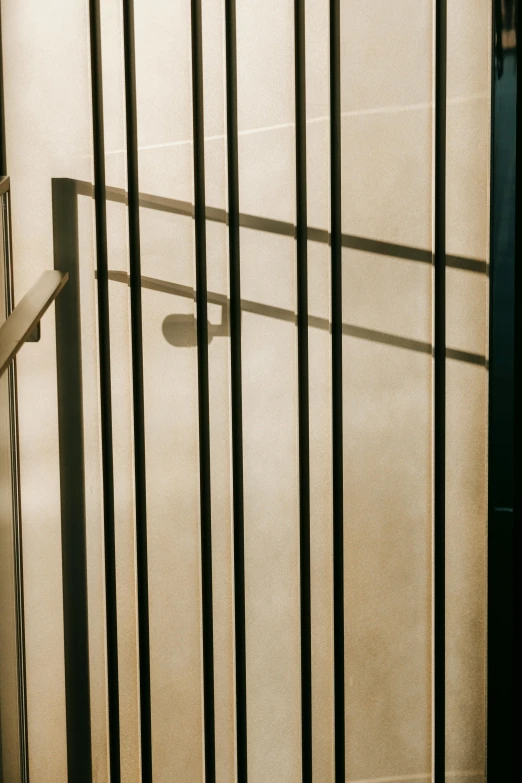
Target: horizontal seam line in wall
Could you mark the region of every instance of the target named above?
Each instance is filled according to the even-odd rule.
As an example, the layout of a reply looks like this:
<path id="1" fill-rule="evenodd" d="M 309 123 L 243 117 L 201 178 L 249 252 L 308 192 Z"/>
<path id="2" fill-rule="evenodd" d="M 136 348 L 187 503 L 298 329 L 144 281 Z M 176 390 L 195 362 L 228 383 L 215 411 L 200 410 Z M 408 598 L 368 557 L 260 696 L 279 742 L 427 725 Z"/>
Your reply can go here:
<path id="1" fill-rule="evenodd" d="M 369 116 L 383 114 L 394 114 L 418 111 L 429 109 L 434 109 L 434 104 L 430 102 L 422 102 L 417 104 L 391 106 L 350 110 L 341 113 L 341 118 Z M 247 129 L 238 132 L 238 137 L 279 130 L 292 129 L 296 126 L 294 122 L 276 124 L 269 126 Z M 138 151 L 142 151 L 175 147 L 179 146 L 192 145 L 193 139 L 183 139 L 172 142 L 166 142 L 139 146 Z M 448 105 L 460 105 L 489 99 L 487 93 L 478 93 L 467 96 L 458 96 L 448 99 Z M 330 116 L 320 116 L 307 119 L 307 125 L 330 122 Z M 205 142 L 225 140 L 226 134 L 218 134 L 205 136 Z M 110 155 L 125 154 L 126 148 L 106 151 L 106 156 Z M 82 156 L 86 158 L 91 156 Z"/>

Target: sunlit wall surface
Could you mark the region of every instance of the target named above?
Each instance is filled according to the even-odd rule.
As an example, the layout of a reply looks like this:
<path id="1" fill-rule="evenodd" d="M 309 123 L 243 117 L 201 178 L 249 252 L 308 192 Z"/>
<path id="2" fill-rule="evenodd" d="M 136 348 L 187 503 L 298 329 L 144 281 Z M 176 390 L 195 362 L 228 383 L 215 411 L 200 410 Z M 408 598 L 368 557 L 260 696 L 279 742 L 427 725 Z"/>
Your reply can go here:
<path id="1" fill-rule="evenodd" d="M 432 759 L 432 604 L 433 302 L 434 0 L 342 0 L 341 16 L 346 743 L 346 781 L 429 781 Z M 241 233 L 248 761 L 251 783 L 301 780 L 298 432 L 295 225 L 294 3 L 290 0 L 237 1 L 237 35 L 240 211 L 253 217 Z M 194 293 L 193 150 L 190 1 L 135 0 L 137 99 L 140 191 L 186 203 L 185 215 L 140 208 L 147 494 L 153 770 L 156 783 L 204 780 L 201 614 L 197 353 Z M 484 781 L 486 448 L 490 40 L 491 4 L 486 0 L 448 0 L 447 211 L 447 778 L 458 783 Z M 2 19 L 8 168 L 11 180 L 16 299 L 20 298 L 42 269 L 53 268 L 51 177 L 93 181 L 88 4 L 57 0 L 2 0 Z M 313 779 L 326 783 L 334 780 L 333 690 L 331 388 L 329 201 L 329 0 L 306 0 L 308 224 L 324 231 L 309 241 L 312 662 Z M 52 316 L 47 317 L 40 343 L 27 345 L 18 360 L 22 502 L 24 541 L 30 770 L 33 783 L 67 780 L 66 756 L 55 336 Z M 235 781 L 235 716 L 228 295 L 228 230 L 223 220 L 207 222 L 214 643 L 217 781 Z M 107 202 L 114 442 L 122 780 L 140 780 L 128 233 L 126 204 Z M 93 202 L 89 196 L 79 196 L 93 773 L 98 783 L 108 780 L 101 468 Z M 224 0 L 202 0 L 206 186 L 208 207 L 227 208 Z M 100 0 L 107 185 L 126 189 L 125 114 L 121 1 Z"/>

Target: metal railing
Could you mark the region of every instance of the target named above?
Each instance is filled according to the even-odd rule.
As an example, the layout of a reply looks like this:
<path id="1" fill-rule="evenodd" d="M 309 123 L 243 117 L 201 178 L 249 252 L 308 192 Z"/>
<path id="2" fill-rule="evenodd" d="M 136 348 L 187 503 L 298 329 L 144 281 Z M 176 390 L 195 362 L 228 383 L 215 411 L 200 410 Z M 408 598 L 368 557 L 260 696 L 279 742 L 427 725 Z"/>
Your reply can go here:
<path id="1" fill-rule="evenodd" d="M 66 284 L 68 277 L 67 273 L 62 273 L 55 270 L 50 270 L 43 273 L 10 314 L 0 328 L 0 377 L 4 373 L 18 352 L 27 341 L 44 314 Z"/>
<path id="2" fill-rule="evenodd" d="M 4 572 L 2 602 L 3 612 L 0 618 L 4 642 L 9 638 L 13 657 L 6 655 L 1 662 L 3 684 L 7 686 L 1 696 L 6 702 L 10 720 L 17 725 L 16 732 L 10 731 L 8 746 L 0 749 L 0 779 L 29 781 L 29 769 L 25 651 L 24 589 L 22 547 L 22 526 L 20 502 L 20 475 L 18 435 L 18 406 L 16 356 L 25 344 L 39 339 L 38 329 L 42 317 L 64 287 L 68 278 L 67 274 L 53 270 L 45 271 L 15 307 L 14 300 L 13 267 L 11 238 L 10 179 L 4 175 L 0 180 L 0 278 L 2 282 L 0 293 L 0 360 L 2 435 L 2 511 L 3 543 L 1 567 Z"/>
<path id="3" fill-rule="evenodd" d="M 308 226 L 305 207 L 306 129 L 302 114 L 304 98 L 304 24 L 301 4 L 296 2 L 296 84 L 299 89 L 296 117 L 298 224 L 240 213 L 238 190 L 235 24 L 235 2 L 226 2 L 228 211 L 205 205 L 201 57 L 201 10 L 197 1 L 192 4 L 192 18 L 195 203 L 138 192 L 132 3 L 124 3 L 125 92 L 127 109 L 127 154 L 129 191 L 106 186 L 98 2 L 91 1 L 91 52 L 93 99 L 95 184 L 66 178 L 52 180 L 55 268 L 69 274 L 70 284 L 57 306 L 57 337 L 62 505 L 63 570 L 68 758 L 70 779 L 88 781 L 91 767 L 91 736 L 89 700 L 87 590 L 83 434 L 78 221 L 78 197 L 95 198 L 102 449 L 104 509 L 109 728 L 111 781 L 120 780 L 117 628 L 114 532 L 114 493 L 109 336 L 108 280 L 130 285 L 134 418 L 139 661 L 142 782 L 152 780 L 147 553 L 141 314 L 141 289 L 148 288 L 187 297 L 196 301 L 198 368 L 202 547 L 203 671 L 206 780 L 215 780 L 213 665 L 211 526 L 209 489 L 208 370 L 207 303 L 221 304 L 230 335 L 233 539 L 234 549 L 236 735 L 238 780 L 247 780 L 247 757 L 245 585 L 242 455 L 241 312 L 253 312 L 298 324 L 299 379 L 301 636 L 303 780 L 311 780 L 310 559 L 309 541 L 308 412 L 307 328 L 312 326 L 332 332 L 333 511 L 332 524 L 334 546 L 333 581 L 334 615 L 335 780 L 345 781 L 344 694 L 343 438 L 342 337 L 347 335 L 433 356 L 435 367 L 435 613 L 434 754 L 436 783 L 444 779 L 444 502 L 445 402 L 444 363 L 447 358 L 487 367 L 485 356 L 446 347 L 444 324 L 445 300 L 444 269 L 450 267 L 483 275 L 489 273 L 486 261 L 446 254 L 444 224 L 446 3 L 437 2 L 436 183 L 435 252 L 341 233 L 340 142 L 340 9 L 338 0 L 332 0 L 330 37 L 331 103 L 331 226 L 327 229 Z M 343 247 L 435 266 L 435 345 L 342 322 L 341 257 Z M 292 237 L 298 240 L 297 270 L 298 312 L 240 299 L 240 227 Z M 196 287 L 141 276 L 139 223 L 139 207 L 185 216 L 196 221 Z M 306 241 L 330 245 L 332 321 L 309 315 L 307 302 Z M 206 280 L 206 220 L 226 224 L 229 230 L 230 296 L 208 291 Z M 128 204 L 130 274 L 108 269 L 106 202 Z"/>

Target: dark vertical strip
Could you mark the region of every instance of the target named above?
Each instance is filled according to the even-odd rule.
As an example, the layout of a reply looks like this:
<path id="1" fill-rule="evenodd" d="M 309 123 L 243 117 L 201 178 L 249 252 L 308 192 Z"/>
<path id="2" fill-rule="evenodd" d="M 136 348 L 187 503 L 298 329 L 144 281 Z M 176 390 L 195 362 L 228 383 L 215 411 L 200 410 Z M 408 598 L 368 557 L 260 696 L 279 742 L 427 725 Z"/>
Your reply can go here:
<path id="1" fill-rule="evenodd" d="M 446 80 L 447 38 L 447 13 L 446 0 L 437 0 L 435 26 L 435 159 L 434 226 L 434 769 L 435 783 L 442 783 L 445 779 L 445 556 L 446 404 L 446 273 Z"/>
<path id="2" fill-rule="evenodd" d="M 520 268 L 519 263 L 520 241 L 517 202 L 520 196 L 520 157 L 517 143 L 520 132 L 520 105 L 517 93 L 520 88 L 518 84 L 517 48 L 503 48 L 503 33 L 513 29 L 512 5 L 495 0 L 493 7 L 492 65 L 491 160 L 490 291 L 488 481 L 488 539 L 487 736 L 487 780 L 511 780 L 515 778 L 514 730 L 514 669 L 513 665 L 515 552 L 520 492 L 520 405 L 519 382 L 520 342 Z"/>
<path id="3" fill-rule="evenodd" d="M 310 556 L 310 470 L 309 447 L 309 362 L 308 339 L 308 283 L 307 260 L 307 193 L 306 170 L 306 53 L 305 30 L 305 0 L 295 0 L 294 5 L 296 154 L 296 247 L 297 279 L 297 316 L 299 471 L 300 549 L 300 615 L 301 637 L 301 709 L 302 731 L 302 783 L 312 783 L 312 682 L 311 659 L 311 601 Z"/>
<path id="4" fill-rule="evenodd" d="M 240 783 L 246 783 L 248 778 L 247 751 L 246 655 L 245 600 L 244 508 L 243 461 L 242 376 L 241 333 L 240 235 L 237 94 L 236 7 L 236 0 L 225 0 L 226 64 L 227 136 L 230 294 L 231 403 L 233 522 L 235 627 L 237 777 Z"/>
<path id="5" fill-rule="evenodd" d="M 515 557 L 519 564 L 522 514 L 522 345 L 522 167 L 522 79 L 518 78 L 519 29 L 518 22 L 519 0 L 515 0 L 516 60 L 516 161 L 515 229 L 514 288 L 514 398 L 515 402 L 514 419 L 514 451 L 513 470 L 514 494 L 514 523 L 513 545 L 509 555 L 509 568 L 513 578 L 510 588 L 509 605 L 510 613 L 508 643 L 510 647 L 508 658 L 510 664 L 509 675 L 511 679 L 511 692 L 506 712 L 511 718 L 509 726 L 509 747 L 507 752 L 510 776 L 514 775 L 515 765 L 514 730 L 515 722 L 515 707 L 513 663 L 516 659 L 514 646 L 515 608 L 515 578 L 520 587 L 520 567 L 515 568 Z M 517 625 L 520 618 L 519 602 L 517 602 Z M 520 640 L 516 646 L 520 653 Z"/>
<path id="6" fill-rule="evenodd" d="M 93 135 L 94 179 L 98 304 L 99 365 L 100 371 L 101 436 L 103 492 L 106 626 L 109 753 L 110 779 L 112 783 L 120 782 L 120 738 L 117 611 L 113 452 L 109 301 L 107 239 L 105 161 L 102 68 L 100 11 L 99 0 L 89 0 Z"/>
<path id="7" fill-rule="evenodd" d="M 84 483 L 83 408 L 78 227 L 78 216 L 76 183 L 71 180 L 53 179 L 52 186 L 54 269 L 69 273 L 68 283 L 58 297 L 55 304 L 56 327 L 60 478 L 64 642 L 67 752 L 68 780 L 72 783 L 91 783 L 92 777 L 87 586 L 85 487 Z"/>
<path id="8" fill-rule="evenodd" d="M 128 203 L 132 362 L 134 441 L 136 524 L 138 619 L 139 674 L 140 686 L 140 720 L 142 783 L 152 783 L 150 662 L 147 535 L 144 395 L 141 283 L 140 230 L 139 217 L 138 137 L 137 124 L 134 17 L 133 0 L 123 0 L 124 65 L 125 79 Z"/>
<path id="9" fill-rule="evenodd" d="M 334 729 L 335 751 L 335 783 L 345 783 L 345 704 L 344 577 L 344 501 L 343 478 L 343 376 L 342 353 L 342 258 L 341 173 L 341 33 L 340 0 L 330 0 L 330 100 L 331 234 L 331 309 L 332 331 L 332 423 L 333 461 L 332 489 L 333 493 L 333 591 L 334 613 Z"/>
<path id="10" fill-rule="evenodd" d="M 203 72 L 201 0 L 191 0 L 192 67 L 194 161 L 194 196 L 197 320 L 199 413 L 200 497 L 202 589 L 204 724 L 205 762 L 205 779 L 207 783 L 215 783 L 215 740 L 214 689 L 212 560 L 211 521 L 209 396 L 206 246 L 204 143 Z"/>

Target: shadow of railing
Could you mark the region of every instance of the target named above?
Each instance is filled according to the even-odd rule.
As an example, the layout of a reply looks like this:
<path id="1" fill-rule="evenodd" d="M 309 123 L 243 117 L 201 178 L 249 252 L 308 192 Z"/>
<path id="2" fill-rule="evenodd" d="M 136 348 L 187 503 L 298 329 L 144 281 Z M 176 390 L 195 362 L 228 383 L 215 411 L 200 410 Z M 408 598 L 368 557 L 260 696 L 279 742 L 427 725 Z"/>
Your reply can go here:
<path id="1" fill-rule="evenodd" d="M 431 343 L 403 337 L 354 325 L 343 323 L 342 328 L 342 333 L 349 336 L 413 351 L 433 355 L 433 347 Z M 242 311 L 297 324 L 297 315 L 294 311 L 241 298 L 241 305 Z M 157 291 L 190 299 L 195 299 L 195 291 L 192 287 L 145 276 L 141 276 L 142 288 Z M 486 359 L 483 355 L 451 348 L 446 348 L 446 358 L 481 366 L 487 366 Z M 208 291 L 207 299 L 209 304 L 220 305 L 224 307 L 223 320 L 228 310 L 229 298 L 225 295 Z M 330 331 L 331 323 L 328 319 L 309 315 L 308 320 L 309 326 L 322 330 Z M 108 274 L 109 280 L 129 285 L 130 279 L 127 273 L 119 271 L 110 271 Z M 228 334 L 226 327 L 228 323 L 228 317 L 225 323 L 216 327 L 209 323 L 210 332 L 209 337 Z M 183 316 L 185 320 L 192 316 Z"/>
<path id="2" fill-rule="evenodd" d="M 352 235 L 342 234 L 342 247 L 400 259 L 432 264 L 433 259 L 432 252 L 429 250 Z M 283 236 L 295 238 L 297 229 L 293 223 L 248 214 L 240 212 L 239 221 L 241 227 Z M 139 203 L 141 207 L 194 218 L 194 207 L 190 202 L 140 193 Z M 486 275 L 489 266 L 486 261 L 449 254 L 446 257 L 446 267 L 460 269 Z M 205 212 L 207 221 L 227 224 L 228 218 L 226 210 L 207 206 Z M 324 229 L 308 227 L 308 240 L 324 244 L 330 244 L 330 233 Z M 106 187 L 106 201 L 127 204 L 127 195 L 123 188 Z M 75 180 L 78 195 L 94 197 L 93 184 L 83 181 Z"/>
<path id="3" fill-rule="evenodd" d="M 66 716 L 68 757 L 89 761 L 91 752 L 87 593 L 86 508 L 82 360 L 79 229 L 78 196 L 94 197 L 92 183 L 66 178 L 52 180 L 53 246 L 55 270 L 69 275 L 69 281 L 56 306 L 57 372 L 61 500 L 62 568 L 64 611 L 64 639 Z M 432 251 L 344 234 L 342 240 L 342 247 L 384 256 L 431 265 L 433 261 Z M 342 333 L 351 337 L 433 356 L 433 344 L 343 322 Z M 163 321 L 163 334 L 170 344 L 182 347 L 195 346 L 196 333 L 193 315 L 172 314 Z M 293 238 L 296 232 L 294 224 L 241 213 L 240 227 Z M 192 203 L 141 193 L 139 199 L 141 207 L 193 218 L 194 210 Z M 292 310 L 241 299 L 242 311 L 297 324 L 297 314 Z M 194 300 L 197 292 L 192 287 L 142 275 L 141 287 Z M 209 339 L 228 333 L 229 298 L 225 295 L 208 290 L 208 303 L 222 306 L 221 324 L 209 326 Z M 484 275 L 489 273 L 486 261 L 448 254 L 446 261 L 447 267 Z M 447 347 L 446 358 L 488 368 L 485 356 Z M 307 232 L 309 241 L 330 244 L 328 230 L 310 227 Z M 207 221 L 226 224 L 229 219 L 225 210 L 206 207 Z M 125 204 L 128 196 L 123 189 L 109 187 L 106 191 L 106 200 Z M 309 327 L 330 331 L 331 325 L 329 319 L 309 315 Z M 129 276 L 126 272 L 108 271 L 108 279 L 129 285 Z"/>
<path id="4" fill-rule="evenodd" d="M 342 234 L 342 247 L 403 260 L 432 265 L 434 256 L 430 250 L 352 235 Z M 343 334 L 356 338 L 426 354 L 433 355 L 434 348 L 431 343 L 392 334 L 343 322 Z M 241 213 L 240 220 L 241 227 L 287 237 L 295 238 L 296 228 L 292 223 Z M 141 207 L 193 218 L 195 209 L 190 202 L 142 193 L 139 200 Z M 242 299 L 241 306 L 243 311 L 281 320 L 296 323 L 298 319 L 294 311 Z M 163 280 L 142 276 L 142 287 L 193 299 L 196 295 L 193 288 Z M 488 274 L 488 264 L 483 260 L 448 254 L 446 260 L 446 267 L 484 275 Z M 446 358 L 481 366 L 488 367 L 485 355 L 447 347 Z M 211 222 L 227 224 L 229 218 L 225 209 L 206 207 L 206 219 Z M 328 230 L 312 227 L 308 227 L 308 240 L 329 245 L 330 237 Z M 106 200 L 123 204 L 127 204 L 127 193 L 123 188 L 107 187 Z M 187 336 L 189 328 L 185 317 L 178 327 L 184 331 L 185 337 L 173 335 L 174 321 L 171 325 L 170 334 L 174 344 L 192 344 Z M 94 197 L 93 185 L 89 182 L 74 180 L 62 180 L 74 183 L 78 195 Z M 329 331 L 331 322 L 327 319 L 309 315 L 309 326 Z M 228 310 L 228 296 L 208 291 L 208 303 L 221 305 Z M 129 277 L 125 272 L 109 271 L 109 280 L 129 284 Z M 211 324 L 209 336 L 226 334 L 227 319 L 218 332 Z"/>

